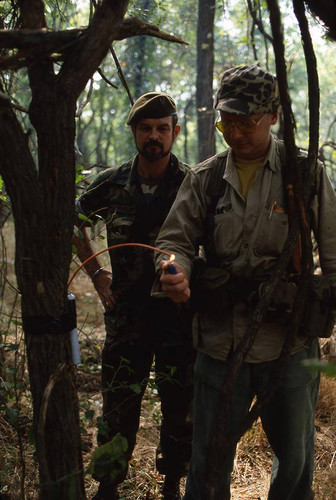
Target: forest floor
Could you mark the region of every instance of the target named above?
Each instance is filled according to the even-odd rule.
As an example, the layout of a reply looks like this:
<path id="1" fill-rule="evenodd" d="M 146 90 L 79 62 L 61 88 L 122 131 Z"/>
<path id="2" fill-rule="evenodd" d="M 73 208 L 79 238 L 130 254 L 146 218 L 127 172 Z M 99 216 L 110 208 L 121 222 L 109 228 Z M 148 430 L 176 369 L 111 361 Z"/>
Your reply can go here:
<path id="1" fill-rule="evenodd" d="M 7 345 L 20 345 L 20 349 L 8 349 L 1 360 L 0 398 L 6 395 L 5 404 L 0 405 L 0 500 L 37 500 L 38 468 L 31 439 L 32 409 L 22 335 L 19 325 L 12 334 L 5 338 Z M 82 362 L 76 369 L 76 381 L 79 398 L 84 467 L 86 472 L 96 445 L 97 418 L 101 415 L 102 401 L 100 387 L 101 353 L 104 340 L 103 311 L 91 282 L 85 274 L 81 271 L 74 280 L 71 291 L 76 295 L 78 323 Z M 120 488 L 121 500 L 162 499 L 160 492 L 164 478 L 158 474 L 155 468 L 155 454 L 159 436 L 160 414 L 160 403 L 154 388 L 151 383 L 144 396 L 136 447 L 129 468 L 128 476 Z M 336 500 L 336 380 L 322 376 L 316 423 L 315 479 L 314 484 L 315 500 Z M 266 500 L 269 483 L 272 458 L 272 452 L 258 420 L 239 443 L 232 484 L 232 500 Z M 13 291 L 9 290 L 2 307 L 6 307 L 4 319 L 10 311 L 19 317 L 19 304 Z M 87 498 L 91 499 L 97 490 L 98 483 L 93 480 L 90 474 L 85 473 L 85 486 Z M 10 399 L 8 395 L 12 387 L 13 373 L 16 373 L 16 380 L 26 380 L 25 384 L 16 384 L 15 393 Z M 19 408 L 19 426 L 15 421 L 12 413 L 15 408 Z M 12 265 L 9 261 L 8 270 L 10 280 L 14 279 Z M 323 353 L 328 354 L 329 342 L 323 340 Z M 186 485 L 182 480 L 182 492 Z"/>

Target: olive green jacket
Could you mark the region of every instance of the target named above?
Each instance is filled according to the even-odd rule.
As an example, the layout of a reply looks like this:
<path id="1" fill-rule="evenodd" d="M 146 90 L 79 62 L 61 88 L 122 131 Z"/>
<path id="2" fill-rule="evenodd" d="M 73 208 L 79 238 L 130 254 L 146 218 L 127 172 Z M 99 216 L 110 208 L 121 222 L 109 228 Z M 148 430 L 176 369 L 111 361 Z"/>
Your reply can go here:
<path id="1" fill-rule="evenodd" d="M 212 166 L 222 158 L 226 163 L 224 178 L 226 182 L 224 194 L 218 202 L 214 219 L 214 245 L 220 268 L 228 272 L 230 276 L 260 281 L 266 280 L 275 268 L 288 234 L 288 218 L 284 194 L 279 143 L 272 137 L 270 147 L 263 164 L 258 170 L 254 184 L 250 187 L 247 202 L 240 196 L 240 184 L 231 149 L 213 157 L 191 169 L 181 187 L 176 199 L 156 241 L 156 246 L 176 255 L 176 262 L 182 265 L 190 278 L 192 267 L 192 263 L 200 245 L 204 244 L 204 224 L 210 199 L 207 193 L 207 186 Z M 194 345 L 200 350 L 217 359 L 225 360 L 232 344 L 236 347 L 244 335 L 251 311 L 246 302 L 237 300 L 232 308 L 221 307 L 214 315 L 213 310 L 203 311 L 196 314 L 194 320 Z M 313 229 L 319 248 L 321 269 L 324 275 L 328 275 L 336 284 L 336 195 L 323 167 L 319 164 L 317 175 L 317 189 L 311 206 L 313 213 Z M 250 362 L 261 362 L 276 359 L 279 355 L 285 338 L 286 328 L 281 322 L 266 319 L 261 325 L 254 343 L 246 360 Z M 293 353 L 302 348 L 309 340 L 305 337 L 298 337 Z M 159 268 L 160 255 L 156 257 L 157 269 Z"/>

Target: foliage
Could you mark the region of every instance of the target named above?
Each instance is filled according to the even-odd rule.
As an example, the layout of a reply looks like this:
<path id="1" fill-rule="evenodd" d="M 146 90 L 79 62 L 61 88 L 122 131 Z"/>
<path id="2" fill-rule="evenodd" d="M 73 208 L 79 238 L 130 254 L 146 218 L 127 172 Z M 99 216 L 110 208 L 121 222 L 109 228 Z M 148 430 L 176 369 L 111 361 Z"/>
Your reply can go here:
<path id="1" fill-rule="evenodd" d="M 136 15 L 147 22 L 157 23 L 161 29 L 174 32 L 191 44 L 187 47 L 168 44 L 160 40 L 137 37 L 113 44 L 134 97 L 154 89 L 170 92 L 177 101 L 182 131 L 175 145 L 175 151 L 182 159 L 187 155 L 184 146 L 186 127 L 188 132 L 187 162 L 196 163 L 196 114 L 195 105 L 196 55 L 195 51 L 197 23 L 196 9 L 190 9 L 187 2 L 147 2 L 148 8 L 143 8 L 144 0 L 131 2 L 129 16 Z M 96 162 L 110 165 L 121 163 L 134 153 L 133 139 L 125 124 L 130 105 L 126 92 L 120 84 L 113 62 L 108 56 L 101 69 L 119 89 L 113 89 L 96 73 L 94 80 L 95 91 L 83 115 L 78 121 L 78 131 L 86 168 Z M 238 64 L 252 64 L 256 62 L 271 71 L 275 71 L 272 44 L 254 27 L 245 1 L 228 0 L 217 4 L 215 32 L 215 56 L 214 87 L 216 91 L 223 69 Z M 308 128 L 306 70 L 302 51 L 300 35 L 290 1 L 286 0 L 281 3 L 286 31 L 286 55 L 288 62 L 288 76 L 293 108 L 297 124 L 297 142 L 302 147 L 308 147 Z M 322 28 L 310 17 L 310 21 L 319 69 L 321 98 L 321 144 L 330 141 L 335 142 L 336 127 L 332 125 L 335 116 L 327 110 L 335 109 L 336 95 L 332 79 L 336 69 L 333 44 L 324 39 Z M 256 3 L 266 34 L 271 34 L 266 5 Z M 331 174 L 331 162 L 335 161 L 336 152 L 332 149 L 328 167 Z M 223 138 L 218 135 L 217 148 L 223 148 Z M 102 149 L 96 139 L 101 134 Z M 191 100 L 192 106 L 187 106 Z"/>
<path id="2" fill-rule="evenodd" d="M 197 8 L 190 8 L 190 2 L 165 0 L 131 0 L 127 17 L 136 16 L 146 22 L 155 24 L 162 30 L 176 34 L 188 42 L 188 46 L 172 44 L 152 37 L 138 36 L 114 43 L 114 49 L 133 99 L 150 90 L 162 90 L 172 94 L 177 103 L 182 131 L 174 147 L 177 155 L 195 165 L 197 146 L 195 97 Z M 97 169 L 92 165 L 119 165 L 135 153 L 132 135 L 125 123 L 131 104 L 128 96 L 121 82 L 112 55 L 108 54 L 101 66 L 101 73 L 97 72 L 82 94 L 78 103 L 77 130 L 77 162 L 83 166 L 85 175 L 95 174 Z M 237 64 L 252 64 L 256 62 L 274 72 L 275 68 L 272 46 L 253 21 L 245 0 L 221 0 L 216 4 L 214 90 L 216 90 L 223 70 Z M 299 31 L 290 0 L 282 0 L 281 5 L 286 33 L 286 55 L 288 63 L 288 76 L 293 108 L 297 124 L 297 142 L 302 147 L 306 147 L 308 142 L 308 128 L 306 71 Z M 335 115 L 329 113 L 336 106 L 336 91 L 332 81 L 336 66 L 333 43 L 325 39 L 323 30 L 316 20 L 309 16 L 320 77 L 321 105 L 321 145 L 336 141 Z M 89 2 L 55 2 L 50 0 L 47 4 L 48 25 L 53 28 L 69 28 L 87 24 L 89 19 Z M 16 74 L 8 72 L 3 76 L 7 88 L 21 106 L 29 107 L 30 93 L 25 70 L 21 70 Z M 254 0 L 252 5 L 266 35 L 270 35 L 269 16 L 265 2 Z M 324 151 L 330 175 L 336 158 L 336 150 L 326 144 Z M 34 135 L 28 119 L 22 114 L 22 119 L 29 134 L 29 139 L 34 146 Z M 218 133 L 217 148 L 223 149 L 223 139 Z M 7 24 L 15 23 L 15 17 L 11 22 L 7 14 Z"/>
<path id="3" fill-rule="evenodd" d="M 215 52 L 217 60 L 215 79 L 218 83 L 218 77 L 226 67 L 238 64 L 252 64 L 256 62 L 270 71 L 275 73 L 275 65 L 272 45 L 253 24 L 252 18 L 247 8 L 247 2 L 238 0 L 227 0 L 224 8 L 217 12 L 217 27 L 216 48 Z M 308 100 L 306 68 L 302 50 L 300 34 L 291 1 L 283 0 L 280 4 L 285 30 L 285 47 L 287 63 L 288 81 L 293 110 L 296 120 L 298 146 L 307 147 L 308 141 L 308 114 L 307 110 Z M 317 59 L 320 83 L 321 103 L 321 126 L 320 135 L 322 143 L 328 140 L 335 141 L 335 127 L 329 132 L 329 128 L 335 118 L 335 114 L 330 113 L 330 109 L 335 109 L 336 99 L 336 92 L 332 80 L 336 70 L 336 65 L 334 55 L 334 44 L 325 39 L 323 30 L 316 20 L 307 13 Z M 261 23 L 266 34 L 271 35 L 269 20 L 269 14 L 265 2 L 253 1 L 255 13 Z"/>
<path id="4" fill-rule="evenodd" d="M 306 360 L 305 359 L 304 364 L 309 370 L 313 371 L 317 371 L 321 373 L 322 373 L 328 377 L 331 377 L 336 378 L 336 364 L 334 363 L 328 363 L 327 361 L 323 360 Z"/>
<path id="5" fill-rule="evenodd" d="M 128 447 L 127 439 L 119 433 L 110 441 L 102 445 L 95 450 L 92 456 L 91 462 L 87 471 L 97 480 L 108 476 L 111 481 L 116 479 L 127 467 L 127 461 L 126 454 Z"/>

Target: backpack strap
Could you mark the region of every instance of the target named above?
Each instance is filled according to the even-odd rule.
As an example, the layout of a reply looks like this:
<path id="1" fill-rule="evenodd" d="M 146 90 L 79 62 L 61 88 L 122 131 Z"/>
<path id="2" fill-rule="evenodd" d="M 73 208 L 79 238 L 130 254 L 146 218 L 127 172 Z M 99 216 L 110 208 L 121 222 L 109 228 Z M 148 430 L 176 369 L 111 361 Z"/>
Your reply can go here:
<path id="1" fill-rule="evenodd" d="M 210 198 L 204 223 L 204 240 L 203 244 L 208 266 L 214 267 L 218 267 L 218 259 L 215 253 L 214 242 L 214 219 L 216 208 L 220 198 L 223 196 L 226 186 L 226 182 L 223 177 L 225 172 L 226 166 L 227 156 L 220 156 L 212 167 L 207 184 L 206 193 Z"/>
<path id="2" fill-rule="evenodd" d="M 296 151 L 299 165 L 302 170 L 302 174 L 303 186 L 307 180 L 309 173 L 309 164 L 307 160 L 307 157 L 302 154 L 300 156 L 300 148 L 297 146 Z M 278 141 L 280 161 L 281 163 L 281 168 L 286 162 L 286 152 L 285 145 L 283 141 Z M 313 183 L 313 188 L 311 194 L 312 198 L 316 194 L 317 190 L 316 181 L 316 176 L 314 176 Z M 283 175 L 283 183 L 285 190 L 287 190 L 286 183 Z M 283 174 L 283 169 L 281 169 L 282 173 Z"/>

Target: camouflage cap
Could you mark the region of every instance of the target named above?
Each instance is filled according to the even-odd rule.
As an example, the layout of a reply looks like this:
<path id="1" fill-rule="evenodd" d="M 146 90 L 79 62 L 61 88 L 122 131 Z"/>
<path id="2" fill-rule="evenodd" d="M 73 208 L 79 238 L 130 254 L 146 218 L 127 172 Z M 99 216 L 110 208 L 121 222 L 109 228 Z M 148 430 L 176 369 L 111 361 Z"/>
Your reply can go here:
<path id="1" fill-rule="evenodd" d="M 127 125 L 133 124 L 144 118 L 161 118 L 178 114 L 177 111 L 176 105 L 172 97 L 165 93 L 161 92 L 149 92 L 139 97 L 135 102 L 132 107 L 127 120 Z"/>
<path id="2" fill-rule="evenodd" d="M 276 113 L 280 103 L 279 98 L 278 87 L 276 79 L 272 74 L 265 71 L 255 65 L 250 66 L 241 66 L 232 68 L 225 71 L 222 77 L 220 85 L 215 97 L 214 108 L 218 110 L 241 115 L 248 115 L 258 113 Z"/>

